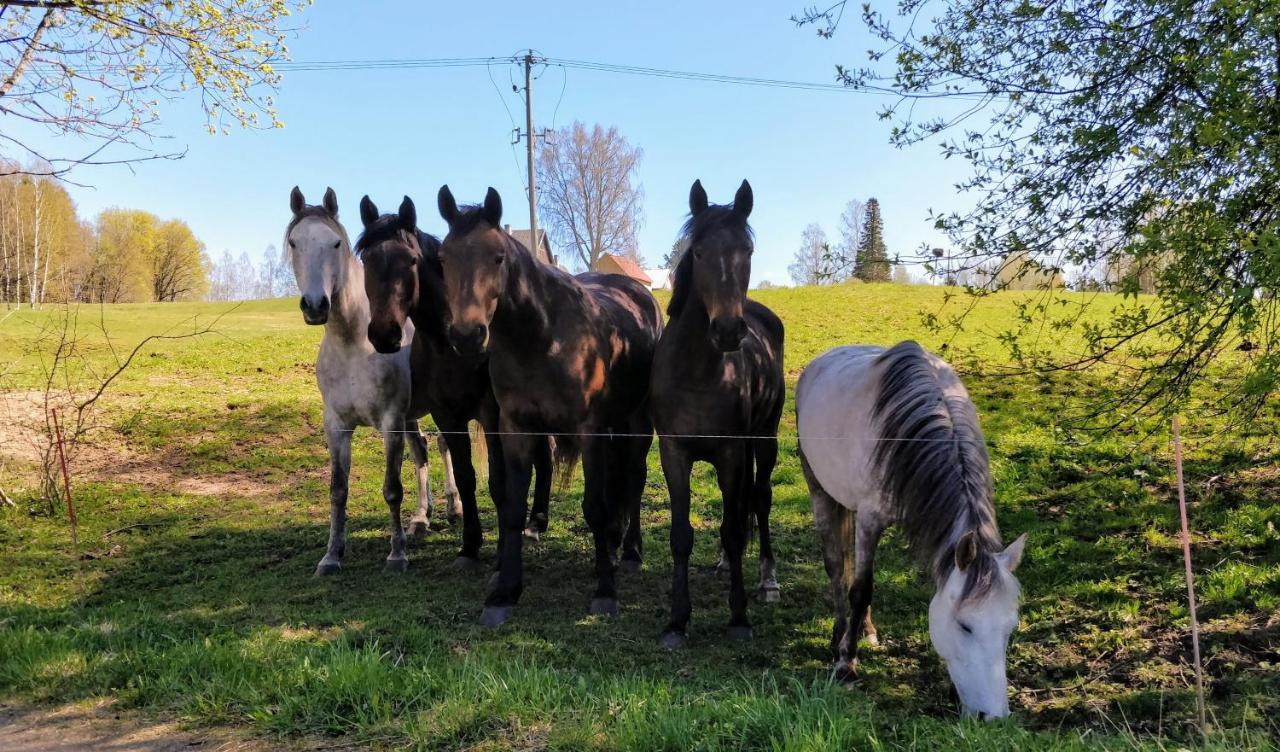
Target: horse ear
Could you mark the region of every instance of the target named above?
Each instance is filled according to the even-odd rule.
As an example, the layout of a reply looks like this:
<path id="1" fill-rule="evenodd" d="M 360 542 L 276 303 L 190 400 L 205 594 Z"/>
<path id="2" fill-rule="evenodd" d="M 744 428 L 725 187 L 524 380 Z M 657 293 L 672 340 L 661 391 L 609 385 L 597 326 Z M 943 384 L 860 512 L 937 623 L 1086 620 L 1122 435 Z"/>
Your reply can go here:
<path id="1" fill-rule="evenodd" d="M 290 206 L 292 213 L 297 217 L 305 207 L 305 199 L 299 187 L 295 185 L 290 194 Z"/>
<path id="2" fill-rule="evenodd" d="M 409 232 L 413 232 L 417 228 L 416 215 L 416 208 L 411 198 L 406 195 L 403 199 L 398 212 L 401 224 L 404 229 Z"/>
<path id="3" fill-rule="evenodd" d="M 1003 551 L 996 556 L 1009 572 L 1015 571 L 1019 564 L 1023 555 L 1027 538 L 1027 534 L 1023 533 Z"/>
<path id="4" fill-rule="evenodd" d="M 978 551 L 977 538 L 975 532 L 971 530 L 962 537 L 956 546 L 955 553 L 955 565 L 962 572 L 966 570 L 976 559 L 978 555 Z"/>
<path id="5" fill-rule="evenodd" d="M 696 216 L 708 207 L 708 198 L 706 192 L 698 178 L 692 185 L 689 197 L 689 202 L 690 212 L 692 216 Z"/>
<path id="6" fill-rule="evenodd" d="M 495 228 L 501 226 L 502 210 L 502 202 L 499 194 L 494 188 L 489 187 L 484 200 L 483 209 L 483 217 Z"/>
<path id="7" fill-rule="evenodd" d="M 338 214 L 338 203 L 335 192 L 331 187 L 327 187 L 326 191 L 323 197 L 323 206 L 330 216 L 336 218 Z"/>
<path id="8" fill-rule="evenodd" d="M 748 181 L 744 179 L 735 195 L 734 204 L 734 212 L 745 219 L 750 215 L 753 207 L 753 191 Z"/>
<path id="9" fill-rule="evenodd" d="M 368 195 L 366 195 L 361 199 L 360 206 L 360 214 L 363 225 L 367 227 L 374 223 L 379 218 L 379 213 L 377 208 Z"/>
<path id="10" fill-rule="evenodd" d="M 442 218 L 451 226 L 458 217 L 458 210 L 456 202 L 447 184 L 444 184 L 440 189 L 438 193 L 438 208 Z"/>

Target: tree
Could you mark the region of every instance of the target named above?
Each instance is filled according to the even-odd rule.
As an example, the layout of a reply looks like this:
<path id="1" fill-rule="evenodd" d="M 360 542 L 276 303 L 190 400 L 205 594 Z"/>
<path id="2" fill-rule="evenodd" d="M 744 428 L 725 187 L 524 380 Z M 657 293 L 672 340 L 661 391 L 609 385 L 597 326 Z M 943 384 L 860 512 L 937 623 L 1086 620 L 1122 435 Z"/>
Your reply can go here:
<path id="1" fill-rule="evenodd" d="M 50 294 L 50 283 L 61 289 L 64 267 L 81 253 L 84 239 L 74 204 L 67 192 L 53 177 L 39 172 L 47 167 L 35 163 L 25 167 L 0 163 L 0 300 L 9 305 L 25 303 L 34 308 L 61 293 Z"/>
<path id="2" fill-rule="evenodd" d="M 44 174 L 63 176 L 77 166 L 110 164 L 182 156 L 177 153 L 153 153 L 161 101 L 174 99 L 190 90 L 198 91 L 209 132 L 225 131 L 232 127 L 280 126 L 269 94 L 281 81 L 272 64 L 287 58 L 282 22 L 292 10 L 308 6 L 309 0 L 59 0 L 13 0 L 0 4 L 0 98 L 5 104 L 0 110 L 0 143 L 17 158 L 36 157 L 49 168 Z M 83 151 L 72 154 L 40 154 L 19 134 L 40 128 L 71 137 L 61 144 L 84 144 Z M 9 174 L 27 173 L 27 168 L 9 162 Z"/>
<path id="3" fill-rule="evenodd" d="M 824 230 L 817 223 L 811 223 L 802 232 L 801 245 L 787 271 L 795 285 L 814 285 L 830 283 L 832 276 L 829 272 L 830 246 Z"/>
<path id="4" fill-rule="evenodd" d="M 260 275 L 261 298 L 272 298 L 291 297 L 297 295 L 298 291 L 294 274 L 288 259 L 279 252 L 274 245 L 268 245 L 264 251 Z"/>
<path id="5" fill-rule="evenodd" d="M 665 254 L 661 262 L 662 267 L 670 271 L 674 271 L 679 262 L 682 255 L 687 248 L 688 240 L 681 238 L 674 242 L 669 252 Z"/>
<path id="6" fill-rule="evenodd" d="M 107 209 L 98 216 L 96 224 L 96 238 L 86 297 L 89 302 L 116 303 L 149 301 L 153 290 L 151 273 L 159 221 L 154 215 L 143 211 L 123 209 Z"/>
<path id="7" fill-rule="evenodd" d="M 886 248 L 882 236 L 883 228 L 878 200 L 873 197 L 866 202 L 864 218 L 862 223 L 860 243 L 857 247 L 853 276 L 867 282 L 883 282 L 890 281 L 890 267 Z"/>
<path id="8" fill-rule="evenodd" d="M 892 282 L 896 284 L 905 284 L 903 285 L 915 284 L 908 267 L 903 264 L 897 264 L 892 267 Z"/>
<path id="9" fill-rule="evenodd" d="M 1004 334 L 1016 356 L 1035 369 L 1081 368 L 1105 363 L 1119 367 L 1103 398 L 1113 415 L 1177 409 L 1215 358 L 1247 340 L 1253 353 L 1221 376 L 1231 388 L 1229 405 L 1250 416 L 1280 387 L 1280 317 L 1274 315 L 1272 293 L 1280 283 L 1280 92 L 1280 15 L 1273 0 L 1159 2 L 1155 0 L 1049 4 L 1003 3 L 957 0 L 925 13 L 917 0 L 907 0 L 891 18 L 866 8 L 863 20 L 895 52 L 891 60 L 874 54 L 867 68 L 836 68 L 847 84 L 899 94 L 884 116 L 896 122 L 890 140 L 901 147 L 940 137 L 944 156 L 966 159 L 973 173 L 960 187 L 975 196 L 972 209 L 933 218 L 975 266 L 1023 251 L 1049 268 L 1153 268 L 1146 262 L 1156 258 L 1156 300 L 1133 298 L 1098 324 L 1059 320 L 1054 302 L 1044 298 Z M 1079 328 L 1085 351 L 1069 354 L 1032 347 L 1028 334 L 1050 321 Z M 822 34 L 834 34 L 844 2 L 797 20 L 819 23 Z M 914 103 L 928 98 L 929 116 L 917 119 Z"/>
<path id="10" fill-rule="evenodd" d="M 151 250 L 152 299 L 159 302 L 199 299 L 204 293 L 208 285 L 205 250 L 204 246 L 194 235 L 186 223 L 179 220 L 172 220 L 159 224 Z"/>
<path id="11" fill-rule="evenodd" d="M 582 268 L 594 269 L 599 257 L 605 253 L 627 256 L 640 263 L 636 232 L 641 222 L 643 191 L 636 179 L 636 171 L 643 152 L 639 147 L 631 146 L 616 128 L 596 125 L 589 131 L 582 122 L 574 122 L 541 141 L 537 157 L 539 211 L 552 236 L 561 247 L 572 247 Z"/>
<path id="12" fill-rule="evenodd" d="M 837 281 L 842 281 L 853 277 L 858 264 L 858 255 L 864 237 L 866 205 L 858 199 L 851 199 L 840 216 L 840 229 L 841 239 L 836 273 Z"/>

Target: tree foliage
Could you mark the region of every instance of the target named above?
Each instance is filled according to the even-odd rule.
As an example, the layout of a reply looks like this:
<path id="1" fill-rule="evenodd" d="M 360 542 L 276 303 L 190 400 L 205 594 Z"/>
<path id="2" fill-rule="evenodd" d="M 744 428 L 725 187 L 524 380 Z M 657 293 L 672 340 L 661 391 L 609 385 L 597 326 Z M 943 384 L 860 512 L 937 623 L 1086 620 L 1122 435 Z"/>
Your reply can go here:
<path id="1" fill-rule="evenodd" d="M 878 200 L 872 196 L 865 204 L 865 216 L 862 223 L 861 239 L 856 251 L 853 276 L 866 282 L 887 282 L 892 278 L 887 249 L 883 239 L 883 225 Z"/>
<path id="2" fill-rule="evenodd" d="M 0 150 L 18 160 L 39 159 L 52 175 L 63 176 L 78 165 L 119 163 L 180 155 L 153 151 L 161 103 L 191 91 L 198 92 L 209 132 L 227 131 L 230 127 L 280 126 L 270 94 L 281 80 L 273 65 L 287 57 L 283 22 L 291 11 L 310 4 L 310 0 L 17 0 L 0 4 L 0 124 Z M 43 154 L 15 133 L 17 123 L 49 129 L 58 134 L 77 137 L 60 143 L 82 150 L 71 154 Z"/>
<path id="3" fill-rule="evenodd" d="M 541 142 L 537 158 L 538 200 L 540 216 L 559 246 L 572 248 L 580 265 L 586 269 L 594 269 L 600 257 L 606 253 L 629 257 L 641 263 L 636 234 L 642 219 L 643 190 L 635 176 L 643 152 L 640 148 L 630 145 L 616 128 L 596 125 L 589 131 L 583 123 L 575 121 Z"/>
<path id="4" fill-rule="evenodd" d="M 1134 299 L 1117 308 L 1106 324 L 1084 326 L 1046 293 L 1004 336 L 1014 356 L 1036 368 L 1075 368 L 1104 363 L 1122 366 L 1110 402 L 1137 411 L 1178 406 L 1218 355 L 1249 342 L 1249 356 L 1227 376 L 1235 386 L 1230 404 L 1249 414 L 1280 386 L 1280 322 L 1273 293 L 1280 281 L 1280 7 L 1272 0 L 1123 0 L 1067 3 L 899 0 L 894 16 L 864 8 L 863 20 L 886 44 L 867 66 L 836 69 L 849 85 L 897 93 L 901 98 L 881 114 L 895 123 L 890 137 L 899 147 L 937 138 L 945 156 L 967 160 L 973 172 L 959 187 L 975 196 L 973 210 L 934 216 L 935 223 L 964 251 L 969 267 L 1026 255 L 1044 269 L 1096 270 L 1138 268 L 1152 272 L 1156 299 Z M 1087 348 L 1069 355 L 1035 346 L 1028 334 L 1046 327 L 1081 326 Z M 822 34 L 833 34 L 843 3 L 798 19 L 821 24 Z"/>
<path id="5" fill-rule="evenodd" d="M 802 231 L 801 244 L 788 268 L 788 272 L 794 285 L 807 285 L 830 284 L 833 280 L 830 264 L 832 256 L 830 244 L 822 227 L 815 223 L 811 223 Z"/>

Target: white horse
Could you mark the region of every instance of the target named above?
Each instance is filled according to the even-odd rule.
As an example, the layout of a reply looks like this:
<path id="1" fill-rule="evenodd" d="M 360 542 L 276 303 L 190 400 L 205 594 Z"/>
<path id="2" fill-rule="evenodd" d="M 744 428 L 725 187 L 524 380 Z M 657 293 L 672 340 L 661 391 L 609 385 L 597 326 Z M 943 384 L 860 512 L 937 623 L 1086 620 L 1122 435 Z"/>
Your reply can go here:
<path id="1" fill-rule="evenodd" d="M 932 574 L 936 588 L 928 611 L 931 643 L 946 664 L 965 715 L 986 719 L 1008 716 L 1006 657 L 1008 639 L 1018 623 L 1019 583 L 1013 574 L 1023 554 L 1025 534 L 1003 549 L 996 523 L 987 453 L 975 409 L 961 381 L 947 363 L 912 341 L 889 348 L 850 345 L 829 351 L 810 364 L 797 384 L 796 403 L 801 462 L 810 490 L 817 529 L 821 537 L 836 619 L 832 642 L 837 677 L 847 682 L 857 674 L 857 643 L 864 629 L 870 641 L 876 638 L 870 615 L 875 550 L 883 530 L 894 521 L 902 528 L 914 553 Z"/>
<path id="2" fill-rule="evenodd" d="M 338 220 L 337 196 L 330 187 L 320 206 L 308 206 L 300 189 L 294 186 L 290 198 L 292 217 L 285 232 L 285 243 L 301 295 L 300 305 L 305 323 L 325 326 L 315 370 L 324 405 L 324 425 L 331 459 L 330 530 L 326 553 L 317 567 L 316 575 L 335 574 L 341 569 L 346 539 L 346 510 L 353 430 L 358 426 L 370 426 L 382 433 L 385 452 L 384 497 L 389 508 L 391 524 L 391 551 L 385 563 L 389 570 L 404 571 L 407 567 L 406 536 L 399 516 L 403 492 L 400 474 L 406 436 L 416 467 L 418 504 L 409 526 L 414 533 L 429 529 L 433 505 L 428 475 L 427 446 L 418 429 L 417 416 L 410 414 L 411 381 L 408 346 L 389 356 L 377 353 L 366 337 L 370 316 L 363 280 L 363 269 L 352 252 L 346 230 Z M 460 512 L 456 487 L 447 488 L 451 517 Z M 448 480 L 452 474 L 447 453 L 441 445 Z M 411 323 L 402 336 L 406 345 L 412 341 Z"/>

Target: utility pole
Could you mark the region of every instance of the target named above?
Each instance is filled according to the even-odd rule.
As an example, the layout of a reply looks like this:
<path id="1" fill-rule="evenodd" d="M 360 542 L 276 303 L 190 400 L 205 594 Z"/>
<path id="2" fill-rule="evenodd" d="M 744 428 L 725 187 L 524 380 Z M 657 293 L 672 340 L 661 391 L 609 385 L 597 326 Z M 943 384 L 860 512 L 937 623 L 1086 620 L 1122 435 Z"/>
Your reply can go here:
<path id="1" fill-rule="evenodd" d="M 531 48 L 524 57 L 526 114 L 527 163 L 528 175 L 528 191 L 530 234 L 530 240 L 535 258 L 539 255 L 539 242 L 536 203 L 535 134 L 533 123 L 532 94 L 532 78 L 531 73 L 534 62 L 533 51 Z"/>

